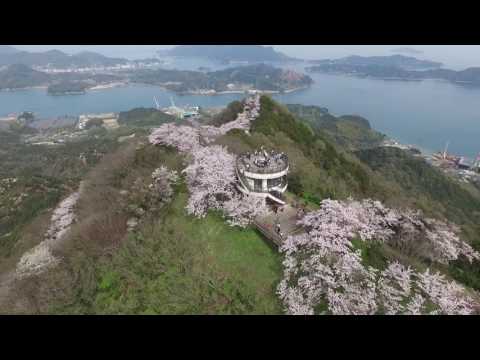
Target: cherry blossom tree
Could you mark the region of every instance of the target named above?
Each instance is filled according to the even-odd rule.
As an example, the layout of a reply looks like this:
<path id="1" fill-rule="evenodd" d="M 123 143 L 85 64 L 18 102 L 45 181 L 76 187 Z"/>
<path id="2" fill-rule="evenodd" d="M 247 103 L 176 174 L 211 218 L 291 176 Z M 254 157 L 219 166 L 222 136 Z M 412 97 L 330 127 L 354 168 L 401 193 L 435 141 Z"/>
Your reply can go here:
<path id="1" fill-rule="evenodd" d="M 61 202 L 54 211 L 51 218 L 50 226 L 45 235 L 47 240 L 56 241 L 60 240 L 68 231 L 75 218 L 74 212 L 74 208 L 80 196 L 80 192 L 73 193 Z"/>
<path id="2" fill-rule="evenodd" d="M 248 131 L 250 129 L 251 121 L 258 117 L 260 110 L 260 96 L 256 94 L 253 98 L 247 101 L 252 108 L 245 108 L 244 111 L 238 114 L 236 119 L 227 123 L 223 124 L 219 127 L 211 126 L 201 126 L 197 129 L 190 126 L 178 126 L 173 123 L 164 124 L 157 129 L 153 130 L 149 138 L 150 143 L 157 145 L 157 144 L 175 147 L 181 152 L 186 153 L 190 153 L 200 146 L 200 136 L 207 144 L 212 142 L 217 138 L 225 134 L 232 129 L 240 129 Z"/>
<path id="3" fill-rule="evenodd" d="M 472 313 L 479 308 L 479 304 L 474 301 L 473 298 L 465 294 L 465 289 L 455 282 L 446 280 L 445 276 L 438 273 L 431 273 L 428 268 L 425 272 L 416 274 L 418 280 L 416 284 L 425 297 L 427 297 L 436 309 L 430 312 L 430 314 L 450 314 L 467 315 Z"/>
<path id="4" fill-rule="evenodd" d="M 191 153 L 200 147 L 198 130 L 190 126 L 181 126 L 171 123 L 166 123 L 153 130 L 149 137 L 149 142 L 154 145 L 162 145 L 174 147 L 183 153 Z"/>
<path id="5" fill-rule="evenodd" d="M 379 241 L 394 245 L 401 241 L 398 236 L 406 236 L 417 241 L 423 241 L 435 254 L 432 258 L 443 263 L 455 259 L 461 255 L 472 261 L 478 258 L 478 253 L 455 235 L 454 226 L 435 220 L 423 218 L 419 212 L 394 210 L 386 208 L 380 203 L 372 200 L 354 201 L 350 199 L 344 202 L 328 200 L 323 201 L 320 209 L 304 216 L 298 223 L 305 228 L 305 233 L 288 237 L 280 249 L 285 256 L 283 264 L 284 276 L 278 287 L 278 293 L 289 314 L 312 314 L 321 304 L 326 304 L 324 312 L 335 314 L 374 314 L 378 313 L 393 314 L 467 314 L 477 311 L 478 305 L 463 287 L 439 274 L 431 274 L 429 270 L 419 273 L 397 262 L 392 262 L 382 271 L 363 265 L 360 251 L 354 248 L 351 241 L 354 238 L 368 242 Z"/>
<path id="6" fill-rule="evenodd" d="M 176 171 L 171 171 L 166 167 L 162 165 L 162 166 L 154 171 L 151 176 L 152 178 L 152 183 L 150 186 L 150 190 L 157 194 L 161 202 L 169 202 L 173 195 L 173 190 L 172 185 L 176 183 L 179 179 L 178 175 Z"/>
<path id="7" fill-rule="evenodd" d="M 230 199 L 233 189 L 233 183 L 235 175 L 234 164 L 235 160 L 234 156 L 228 153 L 225 147 L 217 146 L 202 147 L 193 154 L 193 162 L 184 170 L 188 187 L 191 195 L 187 206 L 188 213 L 200 217 L 204 217 L 208 209 L 219 209 L 221 202 Z"/>
<path id="8" fill-rule="evenodd" d="M 423 296 L 421 299 L 414 297 L 415 303 L 411 304 L 405 304 L 405 300 L 411 295 L 412 290 L 411 281 L 413 270 L 409 267 L 404 266 L 398 262 L 391 262 L 388 266 L 381 274 L 377 287 L 379 300 L 384 310 L 385 314 L 391 315 L 405 312 L 409 306 L 414 313 L 419 313 L 423 302 Z M 412 310 L 417 307 L 419 308 L 416 310 Z"/>
<path id="9" fill-rule="evenodd" d="M 246 226 L 253 218 L 259 214 L 267 211 L 265 200 L 245 195 L 239 193 L 235 186 L 235 157 L 231 154 L 227 152 L 226 148 L 218 145 L 199 148 L 193 155 L 193 161 L 184 171 L 190 194 L 187 206 L 187 212 L 198 217 L 204 217 L 209 210 L 221 210 L 231 225 Z"/>
<path id="10" fill-rule="evenodd" d="M 252 220 L 259 216 L 265 215 L 270 211 L 267 206 L 264 198 L 245 194 L 239 192 L 235 189 L 232 193 L 230 199 L 226 201 L 222 204 L 222 210 L 227 218 L 228 223 L 233 226 L 245 227 L 250 224 Z"/>
<path id="11" fill-rule="evenodd" d="M 75 219 L 74 208 L 80 196 L 80 190 L 73 193 L 62 201 L 59 204 L 53 212 L 50 222 L 50 226 L 45 234 L 43 241 L 22 256 L 19 261 L 16 268 L 16 277 L 23 278 L 31 275 L 38 274 L 58 264 L 59 260 L 51 252 L 52 247 L 65 237 Z"/>

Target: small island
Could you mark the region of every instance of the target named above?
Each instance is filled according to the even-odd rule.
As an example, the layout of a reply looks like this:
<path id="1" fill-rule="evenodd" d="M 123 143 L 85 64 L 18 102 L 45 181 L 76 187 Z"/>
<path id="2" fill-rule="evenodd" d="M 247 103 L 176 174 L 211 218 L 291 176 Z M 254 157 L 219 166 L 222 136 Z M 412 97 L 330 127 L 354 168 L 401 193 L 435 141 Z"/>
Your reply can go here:
<path id="1" fill-rule="evenodd" d="M 420 70 L 433 69 L 441 67 L 442 63 L 426 60 L 417 59 L 415 57 L 399 55 L 383 56 L 373 56 L 367 57 L 355 55 L 337 59 L 311 60 L 310 63 L 320 66 L 350 66 L 355 67 L 370 66 L 393 67 L 405 70 Z"/>
<path id="2" fill-rule="evenodd" d="M 57 96 L 60 95 L 78 95 L 85 94 L 86 90 L 90 85 L 85 82 L 66 81 L 58 83 L 52 84 L 47 88 L 47 94 Z"/>
<path id="3" fill-rule="evenodd" d="M 425 80 L 437 80 L 446 81 L 458 84 L 480 86 L 480 67 L 473 67 L 458 71 L 444 68 L 440 68 L 441 63 L 424 60 L 398 55 L 388 56 L 366 57 L 354 56 L 333 60 L 320 60 L 310 61 L 314 65 L 304 68 L 309 73 L 319 73 L 341 75 L 388 80 L 420 81 Z"/>
<path id="4" fill-rule="evenodd" d="M 309 76 L 290 70 L 281 69 L 265 64 L 255 64 L 257 65 L 242 66 L 230 68 L 223 70 L 211 72 L 157 69 L 153 70 L 141 70 L 130 73 L 129 80 L 133 82 L 161 86 L 169 90 L 184 94 L 199 94 L 242 93 L 254 90 L 265 92 L 274 93 L 287 92 L 307 87 L 314 82 Z"/>

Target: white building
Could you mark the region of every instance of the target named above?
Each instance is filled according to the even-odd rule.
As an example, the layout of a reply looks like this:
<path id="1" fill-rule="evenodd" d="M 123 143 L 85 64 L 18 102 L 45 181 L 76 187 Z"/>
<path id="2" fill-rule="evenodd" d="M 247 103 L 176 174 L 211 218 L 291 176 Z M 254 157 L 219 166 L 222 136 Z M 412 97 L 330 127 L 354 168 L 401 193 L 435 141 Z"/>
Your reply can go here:
<path id="1" fill-rule="evenodd" d="M 248 153 L 238 156 L 236 164 L 236 170 L 238 182 L 237 187 L 241 192 L 257 196 L 268 198 L 280 204 L 285 204 L 282 195 L 286 190 L 288 185 L 287 180 L 287 174 L 289 169 L 288 158 L 286 154 L 273 151 L 269 151 L 262 149 L 253 153 Z"/>
<path id="2" fill-rule="evenodd" d="M 115 113 L 104 113 L 100 114 L 92 114 L 80 115 L 76 127 L 80 130 L 84 130 L 86 127 L 89 121 L 95 119 L 100 119 L 104 121 L 107 120 L 107 127 L 113 120 L 117 121 L 118 117 L 119 116 Z"/>

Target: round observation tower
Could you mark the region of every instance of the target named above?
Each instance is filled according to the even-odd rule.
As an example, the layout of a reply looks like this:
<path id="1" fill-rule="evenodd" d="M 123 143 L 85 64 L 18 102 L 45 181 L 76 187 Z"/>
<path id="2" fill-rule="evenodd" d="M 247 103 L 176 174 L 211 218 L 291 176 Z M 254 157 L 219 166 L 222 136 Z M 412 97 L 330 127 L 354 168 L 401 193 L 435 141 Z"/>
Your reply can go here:
<path id="1" fill-rule="evenodd" d="M 262 148 L 251 153 L 246 153 L 238 156 L 236 161 L 237 187 L 241 192 L 262 197 L 269 198 L 281 204 L 285 204 L 282 194 L 287 190 L 287 175 L 289 168 L 288 158 L 286 154 L 282 152 L 277 152 L 273 150 L 268 151 Z"/>

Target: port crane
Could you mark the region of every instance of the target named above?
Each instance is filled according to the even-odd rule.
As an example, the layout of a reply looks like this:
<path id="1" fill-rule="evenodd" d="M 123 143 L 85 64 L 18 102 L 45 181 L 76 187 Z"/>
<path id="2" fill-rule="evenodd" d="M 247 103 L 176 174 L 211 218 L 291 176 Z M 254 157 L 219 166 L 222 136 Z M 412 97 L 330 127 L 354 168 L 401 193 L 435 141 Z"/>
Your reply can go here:
<path id="1" fill-rule="evenodd" d="M 447 157 L 447 153 L 448 155 L 447 150 L 448 152 L 449 141 L 447 141 L 446 144 L 443 154 L 443 159 L 445 160 Z"/>
<path id="2" fill-rule="evenodd" d="M 473 166 L 474 169 L 477 169 L 477 171 L 480 171 L 480 153 L 479 153 L 476 158 L 474 163 Z"/>
<path id="3" fill-rule="evenodd" d="M 167 108 L 163 109 L 160 108 L 160 105 L 156 97 L 154 96 L 154 100 L 156 107 L 157 110 L 159 110 L 163 111 L 168 114 L 175 116 L 180 119 L 198 116 L 199 112 L 199 108 L 198 106 L 194 107 L 190 107 L 188 106 L 184 108 L 176 106 L 174 102 L 173 97 L 170 97 L 170 100 L 171 106 Z"/>
<path id="4" fill-rule="evenodd" d="M 157 110 L 160 110 L 160 106 L 158 101 L 156 97 L 156 96 L 153 97 L 156 107 Z"/>
<path id="5" fill-rule="evenodd" d="M 170 101 L 172 106 L 172 108 L 177 109 L 177 108 L 173 100 L 173 97 L 170 97 Z"/>

